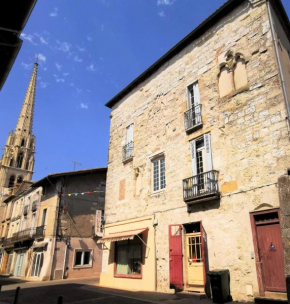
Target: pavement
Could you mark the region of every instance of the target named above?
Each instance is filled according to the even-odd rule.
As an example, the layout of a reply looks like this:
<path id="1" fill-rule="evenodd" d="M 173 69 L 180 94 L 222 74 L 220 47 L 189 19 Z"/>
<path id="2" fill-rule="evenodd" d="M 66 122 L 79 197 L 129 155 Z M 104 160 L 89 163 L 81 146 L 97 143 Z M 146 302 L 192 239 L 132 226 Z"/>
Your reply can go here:
<path id="1" fill-rule="evenodd" d="M 14 304 L 15 291 L 18 286 L 20 287 L 19 300 L 17 304 L 58 304 L 58 296 L 63 296 L 63 304 L 78 304 L 82 303 L 87 304 L 113 304 L 117 303 L 126 304 L 148 303 L 185 304 L 212 304 L 212 300 L 207 298 L 203 299 L 199 299 L 198 297 L 181 293 L 174 294 L 170 294 L 151 292 L 138 292 L 107 288 L 98 286 L 98 278 L 72 279 L 57 281 L 53 281 L 37 282 L 21 280 L 14 278 L 6 278 L 0 277 L 0 283 L 2 286 L 2 290 L 0 294 L 0 304 Z"/>

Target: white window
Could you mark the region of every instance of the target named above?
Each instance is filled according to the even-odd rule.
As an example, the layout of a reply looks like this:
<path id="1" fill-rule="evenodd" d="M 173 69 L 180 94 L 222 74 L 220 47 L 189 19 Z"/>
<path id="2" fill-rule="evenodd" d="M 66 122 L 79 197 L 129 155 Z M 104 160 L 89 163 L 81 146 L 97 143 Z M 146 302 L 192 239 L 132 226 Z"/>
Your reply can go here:
<path id="1" fill-rule="evenodd" d="M 210 134 L 205 134 L 204 136 L 195 140 L 190 141 L 191 152 L 192 160 L 192 187 L 194 194 L 211 192 L 217 189 L 217 178 L 213 170 L 212 158 L 211 139 Z"/>
<path id="2" fill-rule="evenodd" d="M 201 124 L 202 121 L 201 112 L 200 95 L 198 82 L 195 82 L 195 83 L 187 87 L 186 94 L 187 92 L 187 106 L 188 110 L 186 113 L 185 127 L 186 129 L 187 130 L 199 124 Z"/>
<path id="3" fill-rule="evenodd" d="M 204 136 L 195 140 L 190 141 L 191 152 L 192 160 L 192 170 L 193 176 L 197 175 L 213 170 L 212 159 L 211 139 L 211 135 L 209 134 L 204 134 Z"/>
<path id="4" fill-rule="evenodd" d="M 123 161 L 127 160 L 132 158 L 133 154 L 133 145 L 134 147 L 133 138 L 133 129 L 134 125 L 132 122 L 126 129 L 126 143 L 124 147 L 123 148 Z"/>
<path id="5" fill-rule="evenodd" d="M 164 189 L 166 187 L 165 172 L 165 159 L 166 158 L 162 157 L 152 161 L 153 169 L 153 191 L 156 191 Z"/>
<path id="6" fill-rule="evenodd" d="M 85 250 L 77 249 L 76 251 L 75 249 L 74 266 L 74 267 L 87 266 L 91 266 L 92 264 L 92 250 Z"/>
<path id="7" fill-rule="evenodd" d="M 43 263 L 43 252 L 35 252 L 34 254 L 32 266 L 31 275 L 33 277 L 38 277 L 40 273 Z"/>

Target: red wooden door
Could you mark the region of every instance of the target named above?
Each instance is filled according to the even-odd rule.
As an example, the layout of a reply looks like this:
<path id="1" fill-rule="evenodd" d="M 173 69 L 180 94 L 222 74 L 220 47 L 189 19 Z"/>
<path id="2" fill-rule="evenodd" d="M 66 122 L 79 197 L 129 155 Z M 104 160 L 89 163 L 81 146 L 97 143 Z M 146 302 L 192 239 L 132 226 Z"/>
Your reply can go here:
<path id="1" fill-rule="evenodd" d="M 170 286 L 183 290 L 183 271 L 182 264 L 183 266 L 182 244 L 182 226 L 180 225 L 169 225 L 169 256 L 170 278 Z"/>
<path id="2" fill-rule="evenodd" d="M 286 284 L 284 270 L 282 243 L 280 226 L 279 221 L 275 223 L 262 225 L 257 225 L 258 250 L 262 268 L 263 278 L 265 289 L 267 291 L 275 291 L 286 292 Z"/>

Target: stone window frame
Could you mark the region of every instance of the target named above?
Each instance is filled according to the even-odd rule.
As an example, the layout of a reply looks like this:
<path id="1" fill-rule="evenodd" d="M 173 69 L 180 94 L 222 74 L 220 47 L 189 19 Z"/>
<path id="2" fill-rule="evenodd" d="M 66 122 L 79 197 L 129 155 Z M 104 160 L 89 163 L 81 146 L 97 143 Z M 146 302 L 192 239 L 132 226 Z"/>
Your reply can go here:
<path id="1" fill-rule="evenodd" d="M 244 61 L 246 71 L 247 73 L 247 65 L 249 61 L 249 58 L 241 52 L 239 52 L 231 49 L 226 52 L 224 56 L 224 60 L 220 63 L 218 69 L 217 78 L 219 97 L 221 100 L 229 98 L 239 93 L 248 89 L 249 88 L 249 84 L 248 77 L 247 78 L 247 84 L 244 86 L 238 89 L 236 89 L 234 78 L 235 73 L 235 69 L 237 65 L 238 60 L 241 59 Z M 220 97 L 220 87 L 219 89 L 221 70 L 226 67 L 228 69 L 231 74 L 232 88 L 231 92 L 230 92 L 226 95 L 222 97 Z"/>
<path id="2" fill-rule="evenodd" d="M 88 268 L 92 268 L 93 266 L 93 258 L 94 250 L 91 248 L 86 249 L 82 248 L 75 248 L 74 251 L 73 259 L 73 263 L 72 267 L 73 269 Z M 90 252 L 90 263 L 88 264 L 83 264 L 84 258 L 84 253 L 86 252 Z M 79 253 L 77 252 L 82 252 L 82 254 L 81 258 L 82 264 L 80 265 L 75 265 L 76 261 L 76 253 Z"/>

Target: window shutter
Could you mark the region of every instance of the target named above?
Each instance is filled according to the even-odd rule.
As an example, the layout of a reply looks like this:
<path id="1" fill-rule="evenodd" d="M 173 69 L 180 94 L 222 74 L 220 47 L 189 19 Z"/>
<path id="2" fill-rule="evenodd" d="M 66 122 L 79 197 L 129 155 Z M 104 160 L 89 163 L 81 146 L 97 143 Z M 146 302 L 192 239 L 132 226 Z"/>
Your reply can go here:
<path id="1" fill-rule="evenodd" d="M 133 141 L 133 124 L 132 124 L 128 126 L 127 129 L 127 137 L 126 142 L 127 144 Z"/>
<path id="2" fill-rule="evenodd" d="M 194 101 L 195 105 L 201 104 L 200 103 L 200 95 L 198 83 L 197 81 L 193 86 L 194 96 Z"/>
<path id="3" fill-rule="evenodd" d="M 196 153 L 196 142 L 197 141 L 193 140 L 191 141 L 190 142 L 191 153 L 192 163 L 192 170 L 193 176 L 197 175 L 197 170 Z"/>
<path id="4" fill-rule="evenodd" d="M 190 97 L 189 91 L 189 87 L 186 87 L 186 92 L 185 92 L 187 100 L 187 109 L 189 110 L 191 108 Z"/>
<path id="5" fill-rule="evenodd" d="M 209 171 L 213 170 L 212 157 L 211 139 L 211 135 L 209 134 L 204 134 L 204 139 L 206 154 L 206 165 L 207 171 Z"/>

